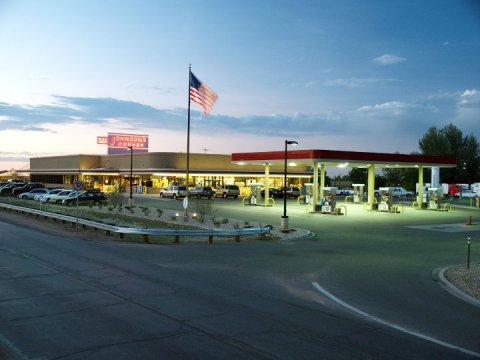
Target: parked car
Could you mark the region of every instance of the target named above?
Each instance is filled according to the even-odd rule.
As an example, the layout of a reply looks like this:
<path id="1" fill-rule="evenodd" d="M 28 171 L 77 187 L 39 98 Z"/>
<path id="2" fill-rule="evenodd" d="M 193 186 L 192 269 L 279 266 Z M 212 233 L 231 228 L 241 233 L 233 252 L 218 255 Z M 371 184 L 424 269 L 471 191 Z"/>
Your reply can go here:
<path id="1" fill-rule="evenodd" d="M 46 203 L 60 203 L 69 196 L 76 193 L 76 191 L 74 190 L 66 190 L 64 189 L 62 190 L 53 194 L 51 193 L 55 191 L 53 190 L 49 193 L 43 196 L 40 201 Z"/>
<path id="2" fill-rule="evenodd" d="M 216 189 L 215 194 L 216 197 L 221 197 L 225 198 L 232 197 L 236 199 L 240 194 L 240 190 L 238 186 L 236 185 L 224 185 L 223 187 Z"/>
<path id="3" fill-rule="evenodd" d="M 455 196 L 462 198 L 473 198 L 477 197 L 477 194 L 471 190 L 462 190 L 462 191 L 455 194 Z"/>
<path id="4" fill-rule="evenodd" d="M 347 188 L 343 189 L 343 195 L 346 196 L 353 196 L 354 194 L 354 190 L 350 188 Z"/>
<path id="5" fill-rule="evenodd" d="M 44 188 L 44 184 L 43 183 L 35 182 L 29 182 L 23 186 L 14 188 L 12 190 L 12 194 L 13 196 L 17 196 L 23 193 L 28 192 L 34 189 L 39 188 Z"/>
<path id="6" fill-rule="evenodd" d="M 95 191 L 87 191 L 80 193 L 74 193 L 62 200 L 62 205 L 72 206 L 77 204 L 77 199 L 79 205 L 97 205 L 101 204 L 106 203 L 107 199 L 103 192 Z"/>
<path id="7" fill-rule="evenodd" d="M 196 186 L 189 191 L 189 195 L 192 197 L 196 197 L 198 198 L 205 197 L 209 199 L 211 199 L 213 197 L 214 193 L 212 188 L 207 186 Z"/>
<path id="8" fill-rule="evenodd" d="M 301 192 L 299 188 L 297 187 L 287 186 L 286 189 L 286 193 L 288 198 L 298 198 L 301 194 Z M 285 187 L 281 188 L 281 194 L 283 197 L 283 192 L 285 191 Z"/>
<path id="9" fill-rule="evenodd" d="M 408 198 L 413 197 L 413 192 L 409 191 L 408 191 L 402 187 L 391 187 L 392 191 L 393 197 L 406 197 Z M 374 194 L 376 197 L 380 196 L 380 190 L 376 190 L 375 189 Z"/>
<path id="10" fill-rule="evenodd" d="M 171 185 L 166 188 L 167 189 L 162 189 L 160 192 L 160 197 L 165 198 L 169 197 L 174 199 L 181 198 L 185 197 L 187 194 L 187 189 L 185 185 Z"/>
<path id="11" fill-rule="evenodd" d="M 269 188 L 269 197 L 272 198 L 279 198 L 283 196 L 282 191 L 281 189 L 273 188 Z M 265 189 L 262 189 L 261 192 L 261 196 L 264 197 L 265 197 Z"/>
<path id="12" fill-rule="evenodd" d="M 34 200 L 44 202 L 48 202 L 45 200 L 41 200 L 45 197 L 47 197 L 51 195 L 57 194 L 62 191 L 66 189 L 63 188 L 60 188 L 56 189 L 50 189 L 47 193 L 43 194 L 39 194 L 34 197 Z"/>
<path id="13" fill-rule="evenodd" d="M 3 195 L 12 195 L 12 191 L 14 188 L 21 187 L 25 185 L 25 183 L 17 183 L 12 182 L 4 186 L 0 189 L 0 194 Z"/>
<path id="14" fill-rule="evenodd" d="M 35 199 L 36 196 L 41 195 L 47 194 L 49 191 L 48 189 L 44 188 L 36 188 L 26 192 L 22 193 L 18 195 L 18 198 L 27 199 L 31 199 L 29 200 Z"/>

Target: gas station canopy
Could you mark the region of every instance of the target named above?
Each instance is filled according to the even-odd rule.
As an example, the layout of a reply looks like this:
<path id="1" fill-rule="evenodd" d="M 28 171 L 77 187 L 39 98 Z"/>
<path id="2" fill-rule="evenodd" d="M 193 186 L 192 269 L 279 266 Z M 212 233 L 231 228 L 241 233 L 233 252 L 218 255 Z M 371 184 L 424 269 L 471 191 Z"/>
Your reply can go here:
<path id="1" fill-rule="evenodd" d="M 324 165 L 327 167 L 362 167 L 366 168 L 373 165 L 377 168 L 388 168 L 392 167 L 405 168 L 431 167 L 450 168 L 457 166 L 456 158 L 447 156 L 407 155 L 409 154 L 381 153 L 328 150 L 288 150 L 288 157 L 289 165 L 309 166 L 315 163 Z M 232 153 L 232 162 L 237 164 L 278 165 L 283 163 L 285 158 L 285 151 L 272 151 L 268 152 Z"/>

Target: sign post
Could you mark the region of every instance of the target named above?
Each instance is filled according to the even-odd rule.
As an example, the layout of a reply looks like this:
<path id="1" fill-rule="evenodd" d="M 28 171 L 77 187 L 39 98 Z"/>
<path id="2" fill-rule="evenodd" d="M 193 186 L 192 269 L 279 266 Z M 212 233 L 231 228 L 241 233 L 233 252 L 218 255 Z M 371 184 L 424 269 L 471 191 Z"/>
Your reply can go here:
<path id="1" fill-rule="evenodd" d="M 74 181 L 73 184 L 73 188 L 76 192 L 77 190 L 76 208 L 76 229 L 78 233 L 78 218 L 79 218 L 78 214 L 79 200 L 79 196 L 78 191 L 80 191 L 84 189 L 84 183 L 81 181 Z"/>

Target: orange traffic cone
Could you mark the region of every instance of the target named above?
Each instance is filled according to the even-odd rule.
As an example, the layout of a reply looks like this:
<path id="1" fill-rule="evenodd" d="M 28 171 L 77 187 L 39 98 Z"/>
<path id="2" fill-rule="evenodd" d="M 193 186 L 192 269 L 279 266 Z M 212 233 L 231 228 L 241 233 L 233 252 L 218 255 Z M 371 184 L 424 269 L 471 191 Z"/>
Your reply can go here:
<path id="1" fill-rule="evenodd" d="M 466 225 L 472 225 L 472 216 L 469 216 L 468 220 L 467 221 Z"/>

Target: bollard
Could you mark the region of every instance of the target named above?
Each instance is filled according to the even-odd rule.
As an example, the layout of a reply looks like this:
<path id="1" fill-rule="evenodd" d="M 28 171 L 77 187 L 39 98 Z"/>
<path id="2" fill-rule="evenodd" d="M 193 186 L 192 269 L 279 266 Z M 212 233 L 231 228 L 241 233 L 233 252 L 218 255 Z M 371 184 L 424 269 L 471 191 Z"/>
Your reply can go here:
<path id="1" fill-rule="evenodd" d="M 466 225 L 472 225 L 472 216 L 469 216 L 468 220 L 467 218 L 467 222 Z"/>
<path id="2" fill-rule="evenodd" d="M 468 237 L 467 244 L 467 269 L 471 268 L 470 267 L 470 237 Z"/>
<path id="3" fill-rule="evenodd" d="M 281 219 L 280 230 L 283 232 L 288 232 L 288 216 L 282 216 Z"/>

